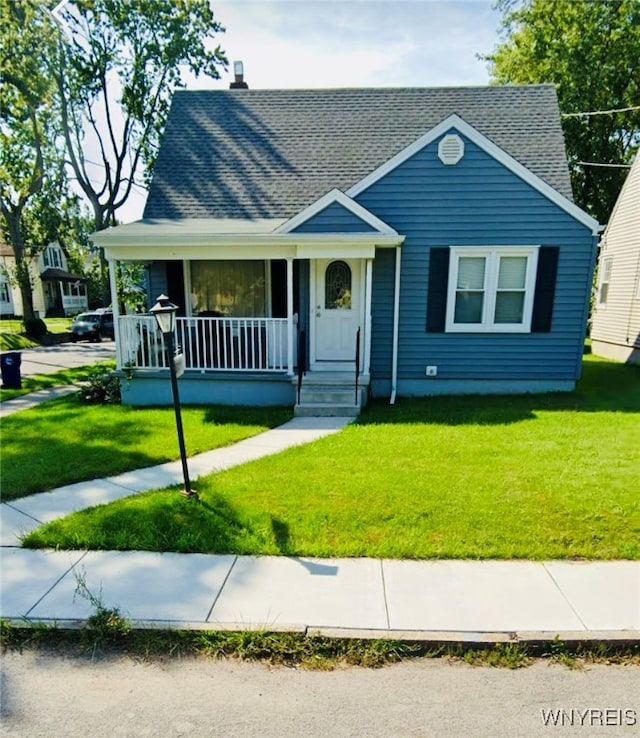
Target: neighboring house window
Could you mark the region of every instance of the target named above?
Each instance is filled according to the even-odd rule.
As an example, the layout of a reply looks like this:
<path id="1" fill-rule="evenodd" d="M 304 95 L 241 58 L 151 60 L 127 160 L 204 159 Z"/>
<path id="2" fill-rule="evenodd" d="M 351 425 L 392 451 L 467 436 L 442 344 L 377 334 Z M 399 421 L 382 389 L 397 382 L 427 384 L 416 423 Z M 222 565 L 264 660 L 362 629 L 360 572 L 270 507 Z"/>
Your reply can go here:
<path id="1" fill-rule="evenodd" d="M 598 305 L 603 306 L 607 303 L 609 287 L 611 278 L 612 264 L 613 260 L 612 257 L 606 257 L 602 259 L 600 266 L 598 285 Z"/>
<path id="2" fill-rule="evenodd" d="M 2 280 L 0 283 L 0 303 L 11 303 L 11 298 L 9 289 L 9 285 L 6 281 Z"/>
<path id="3" fill-rule="evenodd" d="M 536 278 L 538 249 L 534 247 L 528 248 L 467 248 L 451 248 L 449 267 L 449 288 L 447 297 L 446 332 L 530 332 Z"/>
<path id="4" fill-rule="evenodd" d="M 60 248 L 56 246 L 48 246 L 44 253 L 44 263 L 45 267 L 62 268 L 62 257 Z"/>
<path id="5" fill-rule="evenodd" d="M 191 296 L 193 313 L 214 312 L 224 316 L 245 317 L 262 317 L 266 315 L 267 300 L 266 289 L 266 269 L 264 261 L 220 260 L 222 261 L 191 261 Z"/>

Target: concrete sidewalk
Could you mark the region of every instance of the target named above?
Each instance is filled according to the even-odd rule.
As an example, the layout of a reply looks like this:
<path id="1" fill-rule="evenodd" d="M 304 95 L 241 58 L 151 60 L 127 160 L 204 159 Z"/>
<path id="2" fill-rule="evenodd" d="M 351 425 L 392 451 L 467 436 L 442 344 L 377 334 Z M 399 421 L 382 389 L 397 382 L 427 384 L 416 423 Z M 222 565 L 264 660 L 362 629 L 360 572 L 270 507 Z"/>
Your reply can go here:
<path id="1" fill-rule="evenodd" d="M 564 640 L 637 640 L 640 636 L 640 562 L 414 561 L 358 559 L 323 560 L 307 558 L 131 552 L 39 551 L 19 548 L 21 535 L 43 523 L 92 505 L 102 504 L 149 489 L 160 488 L 182 481 L 180 461 L 79 484 L 1 504 L 0 533 L 2 552 L 0 616 L 15 623 L 40 622 L 76 626 L 93 613 L 93 606 L 76 592 L 79 580 L 108 608 L 117 607 L 135 626 L 210 629 L 264 629 L 356 637 L 378 637 L 432 640 L 504 641 L 560 638 Z M 226 448 L 213 450 L 189 459 L 192 479 L 337 432 L 352 420 L 348 418 L 297 418 L 284 425 Z"/>
<path id="2" fill-rule="evenodd" d="M 58 552 L 3 548 L 2 617 L 16 623 L 41 622 L 75 627 L 95 611 L 90 603 L 76 593 L 79 580 L 107 607 L 118 607 L 135 627 L 215 630 L 219 629 L 291 631 L 334 636 L 469 641 L 505 641 L 551 639 L 557 636 L 564 640 L 637 640 L 640 636 L 639 589 L 639 562 L 574 563 L 570 562 L 424 561 L 266 557 L 138 552 Z"/>

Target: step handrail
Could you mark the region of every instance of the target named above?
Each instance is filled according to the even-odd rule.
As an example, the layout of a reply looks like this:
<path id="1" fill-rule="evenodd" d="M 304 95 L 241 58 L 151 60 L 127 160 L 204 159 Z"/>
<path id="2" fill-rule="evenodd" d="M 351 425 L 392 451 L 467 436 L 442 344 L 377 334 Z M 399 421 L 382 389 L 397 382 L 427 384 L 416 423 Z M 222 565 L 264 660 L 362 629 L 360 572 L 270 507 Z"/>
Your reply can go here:
<path id="1" fill-rule="evenodd" d="M 305 331 L 298 326 L 297 349 L 297 404 L 300 405 L 301 390 L 303 377 L 307 370 L 306 347 L 306 336 Z"/>
<path id="2" fill-rule="evenodd" d="M 360 339 L 361 329 L 359 326 L 356 333 L 355 367 L 355 405 L 358 406 L 359 402 L 358 393 L 359 389 L 358 384 L 359 384 L 360 364 Z"/>

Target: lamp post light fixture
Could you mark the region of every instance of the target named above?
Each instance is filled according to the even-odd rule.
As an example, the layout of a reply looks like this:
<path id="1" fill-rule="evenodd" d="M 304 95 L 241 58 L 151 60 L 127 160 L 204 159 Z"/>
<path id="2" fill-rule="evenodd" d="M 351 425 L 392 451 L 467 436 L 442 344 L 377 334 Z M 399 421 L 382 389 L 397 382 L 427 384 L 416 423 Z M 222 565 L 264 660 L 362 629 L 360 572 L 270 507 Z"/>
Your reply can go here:
<path id="1" fill-rule="evenodd" d="M 185 487 L 181 494 L 187 497 L 197 497 L 197 492 L 191 488 L 187 463 L 181 414 L 175 359 L 175 343 L 174 334 L 176 323 L 176 316 L 177 306 L 171 302 L 167 296 L 163 294 L 157 298 L 156 304 L 150 310 L 156 319 L 157 325 L 162 334 L 167 346 L 167 356 L 169 365 L 173 400 L 179 446 Z"/>

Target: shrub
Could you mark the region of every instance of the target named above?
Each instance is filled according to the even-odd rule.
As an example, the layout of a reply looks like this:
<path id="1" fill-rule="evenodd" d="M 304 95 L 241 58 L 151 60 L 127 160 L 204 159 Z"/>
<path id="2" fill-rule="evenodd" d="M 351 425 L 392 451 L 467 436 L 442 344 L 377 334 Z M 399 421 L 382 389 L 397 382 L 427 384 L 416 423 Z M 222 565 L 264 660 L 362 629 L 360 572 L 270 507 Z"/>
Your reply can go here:
<path id="1" fill-rule="evenodd" d="M 47 332 L 47 327 L 45 322 L 40 318 L 32 318 L 24 321 L 25 331 L 29 337 L 37 340 L 42 338 Z"/>
<path id="2" fill-rule="evenodd" d="M 119 378 L 114 374 L 98 367 L 91 373 L 85 386 L 81 389 L 79 395 L 81 400 L 88 404 L 121 404 L 121 394 Z"/>

